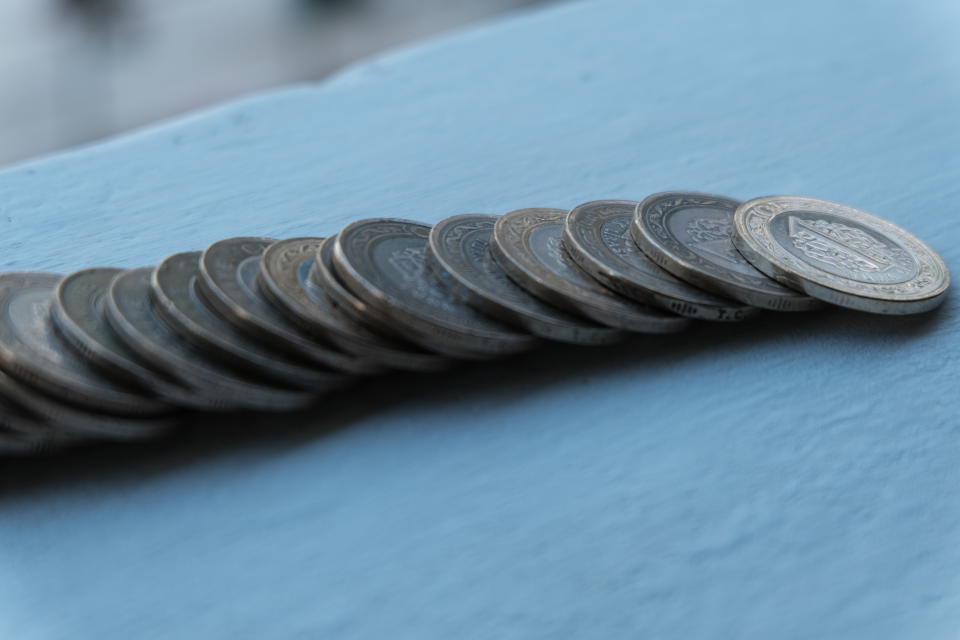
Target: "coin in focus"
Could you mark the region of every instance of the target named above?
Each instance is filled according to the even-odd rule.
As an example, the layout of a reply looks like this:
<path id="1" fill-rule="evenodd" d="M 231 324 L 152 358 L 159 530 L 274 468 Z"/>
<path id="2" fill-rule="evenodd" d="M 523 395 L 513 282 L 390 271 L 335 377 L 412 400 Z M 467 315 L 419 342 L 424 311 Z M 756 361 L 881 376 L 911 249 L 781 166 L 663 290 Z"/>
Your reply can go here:
<path id="1" fill-rule="evenodd" d="M 321 246 L 324 242 L 324 238 L 294 238 L 273 243 L 263 254 L 259 266 L 260 289 L 276 308 L 308 332 L 321 335 L 342 349 L 384 367 L 410 371 L 436 371 L 446 367 L 449 361 L 441 356 L 426 352 L 413 345 L 380 335 L 351 319 L 329 299 L 325 290 L 310 278 Z"/>
<path id="2" fill-rule="evenodd" d="M 630 226 L 639 203 L 634 201 L 607 200 L 590 202 L 575 207 L 567 216 L 564 228 L 563 245 L 569 255 L 582 269 L 607 287 L 624 296 L 668 310 L 683 316 L 712 321 L 740 321 L 757 314 L 760 310 L 727 298 L 716 296 L 678 279 L 647 257 L 634 241 L 630 232 Z"/>
<path id="3" fill-rule="evenodd" d="M 611 327 L 645 333 L 667 333 L 681 330 L 689 325 L 689 320 L 668 312 L 641 304 L 614 293 L 582 271 L 563 250 L 561 240 L 567 212 L 559 209 L 531 208 L 509 212 L 496 222 L 491 249 L 493 256 L 513 280 L 535 295 L 548 302 Z"/>
<path id="4" fill-rule="evenodd" d="M 460 358 L 484 358 L 527 350 L 537 342 L 535 338 L 491 318 L 460 302 L 433 278 L 426 265 L 426 252 L 430 226 L 413 221 L 396 219 L 366 219 L 351 224 L 338 234 L 334 250 L 334 263 L 337 273 L 353 294 L 395 321 L 408 339 L 430 350 Z"/>
<path id="5" fill-rule="evenodd" d="M 427 260 L 434 275 L 459 299 L 481 311 L 508 323 L 519 326 L 543 338 L 576 344 L 592 345 L 614 343 L 622 338 L 622 332 L 575 316 L 542 301 L 515 283 L 495 260 L 490 252 L 490 245 L 498 216 L 483 214 L 464 214 L 445 219 L 435 225 L 430 232 Z"/>
<path id="6" fill-rule="evenodd" d="M 778 283 L 757 270 L 737 250 L 733 243 L 733 216 L 740 202 L 723 196 L 679 191 L 654 194 L 643 200 L 637 210 L 631 229 L 635 241 L 647 256 L 675 276 L 693 285 L 759 308 L 781 311 L 804 311 L 822 307 L 822 302 Z"/>
<path id="7" fill-rule="evenodd" d="M 735 245 L 757 269 L 785 284 L 814 297 L 839 306 L 880 314 L 909 314 L 929 311 L 943 302 L 950 282 L 949 269 L 938 253 L 917 237 L 889 221 L 845 205 L 809 197 L 793 196 L 769 196 L 748 201 L 738 208 L 735 215 Z"/>

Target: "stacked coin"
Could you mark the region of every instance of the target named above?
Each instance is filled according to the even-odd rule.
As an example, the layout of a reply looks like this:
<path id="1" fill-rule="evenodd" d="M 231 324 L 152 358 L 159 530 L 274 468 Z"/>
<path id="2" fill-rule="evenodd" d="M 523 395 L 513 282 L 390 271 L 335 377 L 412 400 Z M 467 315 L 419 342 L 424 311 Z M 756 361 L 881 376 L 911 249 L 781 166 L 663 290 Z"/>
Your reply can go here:
<path id="1" fill-rule="evenodd" d="M 696 320 L 727 322 L 748 320 L 765 310 L 785 312 L 812 310 L 830 304 L 887 315 L 925 312 L 942 303 L 951 275 L 938 253 L 900 227 L 851 207 L 806 197 L 770 196 L 742 203 L 724 196 L 670 191 L 634 201 L 594 201 L 566 210 L 540 208 L 522 209 L 502 215 L 460 214 L 432 226 L 408 220 L 379 218 L 356 221 L 331 238 L 230 238 L 199 251 L 174 254 L 150 269 L 85 268 L 67 276 L 37 272 L 0 273 L 0 453 L 27 454 L 99 439 L 132 440 L 156 437 L 182 424 L 202 425 L 201 412 L 240 410 L 275 411 L 303 407 L 358 377 L 397 371 L 437 372 L 459 360 L 486 359 L 518 353 L 550 340 L 584 345 L 610 344 L 629 332 L 666 333 L 680 331 Z"/>

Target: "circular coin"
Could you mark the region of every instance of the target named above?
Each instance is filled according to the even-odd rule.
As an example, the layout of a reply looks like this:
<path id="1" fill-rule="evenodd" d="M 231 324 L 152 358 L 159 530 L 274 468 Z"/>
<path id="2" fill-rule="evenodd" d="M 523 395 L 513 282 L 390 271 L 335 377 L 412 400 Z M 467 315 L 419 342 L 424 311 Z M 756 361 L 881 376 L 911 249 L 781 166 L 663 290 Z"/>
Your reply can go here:
<path id="1" fill-rule="evenodd" d="M 322 366 L 352 374 L 367 374 L 379 372 L 380 368 L 351 354 L 339 351 L 313 338 L 291 322 L 262 296 L 257 283 L 262 253 L 276 240 L 264 238 L 241 237 L 224 240 L 211 245 L 203 252 L 200 262 L 200 277 L 197 282 L 204 295 L 204 300 L 209 301 L 222 318 L 253 337 L 296 357 L 300 355 Z"/>
<path id="2" fill-rule="evenodd" d="M 529 291 L 546 301 L 611 327 L 646 333 L 662 333 L 679 331 L 689 325 L 689 320 L 662 310 L 640 304 L 614 293 L 583 272 L 565 253 L 560 242 L 567 212 L 559 209 L 530 208 L 509 212 L 496 222 L 491 250 L 494 257 L 513 279 Z"/>
<path id="3" fill-rule="evenodd" d="M 197 389 L 213 409 L 285 410 L 305 407 L 313 401 L 313 396 L 303 391 L 274 386 L 240 374 L 212 360 L 204 353 L 181 338 L 166 325 L 156 312 L 150 296 L 150 282 L 153 268 L 140 268 L 118 274 L 110 285 L 105 306 L 107 319 L 121 340 L 141 357 L 155 367 Z"/>
<path id="4" fill-rule="evenodd" d="M 259 286 L 265 296 L 292 321 L 311 333 L 325 337 L 344 350 L 386 367 L 412 371 L 435 371 L 446 367 L 449 361 L 439 355 L 422 351 L 415 347 L 377 334 L 350 319 L 327 296 L 326 292 L 311 279 L 310 274 L 314 267 L 318 250 L 325 240 L 321 238 L 295 238 L 277 242 L 266 249 L 260 261 Z"/>
<path id="5" fill-rule="evenodd" d="M 509 323 L 517 325 L 540 337 L 575 344 L 609 344 L 620 340 L 624 334 L 618 330 L 590 322 L 541 301 L 516 284 L 490 254 L 490 244 L 498 216 L 483 214 L 464 214 L 445 219 L 434 226 L 430 233 L 427 260 L 435 276 L 459 299 L 483 312 Z"/>
<path id="6" fill-rule="evenodd" d="M 243 369 L 255 376 L 262 376 L 285 384 L 315 391 L 322 391 L 342 383 L 342 375 L 301 364 L 267 349 L 238 331 L 208 307 L 196 285 L 199 274 L 200 252 L 184 252 L 167 257 L 154 271 L 151 281 L 151 292 L 158 312 L 180 336 L 192 342 L 198 347 L 233 366 Z"/>
<path id="7" fill-rule="evenodd" d="M 56 274 L 36 272 L 9 272 L 0 275 L 0 365 L 10 374 L 64 401 L 107 413 L 123 415 L 155 415 L 170 409 L 167 405 L 118 384 L 99 374 L 82 358 L 69 349 L 55 331 L 49 312 L 53 293 L 62 276 Z"/>
<path id="8" fill-rule="evenodd" d="M 681 281 L 659 266 L 644 254 L 630 236 L 630 226 L 639 203 L 634 201 L 605 200 L 586 203 L 575 207 L 567 216 L 564 228 L 563 245 L 570 257 L 585 271 L 605 286 L 625 296 L 666 309 L 682 316 L 713 321 L 740 321 L 757 314 L 760 310 L 726 298 L 718 297 Z"/>
<path id="9" fill-rule="evenodd" d="M 937 252 L 909 232 L 883 219 L 848 206 L 814 198 L 795 196 L 770 196 L 755 199 L 742 204 L 736 211 L 734 242 L 742 254 L 756 267 L 772 278 L 821 300 L 844 307 L 881 314 L 908 314 L 929 311 L 943 302 L 950 282 L 949 269 Z"/>
<path id="10" fill-rule="evenodd" d="M 91 438 L 121 441 L 144 440 L 166 434 L 176 426 L 176 418 L 172 416 L 146 417 L 134 417 L 111 415 L 90 411 L 61 402 L 57 399 L 30 387 L 7 375 L 0 372 L 0 393 L 26 413 L 33 416 L 50 425 L 50 442 L 55 445 L 70 444 L 82 439 Z"/>
<path id="11" fill-rule="evenodd" d="M 57 287 L 51 305 L 51 314 L 59 333 L 71 347 L 85 359 L 111 377 L 128 380 L 149 392 L 174 405 L 189 408 L 207 408 L 210 402 L 168 375 L 144 365 L 139 357 L 122 342 L 110 326 L 105 316 L 104 302 L 107 296 L 110 283 L 123 270 L 112 268 L 91 268 L 79 271 L 64 277 Z"/>
<path id="12" fill-rule="evenodd" d="M 517 352 L 531 347 L 537 339 L 500 323 L 459 302 L 431 276 L 426 266 L 425 255 L 430 229 L 428 225 L 401 219 L 367 219 L 350 224 L 338 235 L 334 251 L 334 264 L 338 274 L 353 293 L 394 320 L 405 332 L 410 340 L 430 350 L 460 358 L 480 358 Z"/>
<path id="13" fill-rule="evenodd" d="M 59 444 L 67 442 L 67 438 L 59 437 L 52 427 L 24 410 L 14 402 L 0 394 L 0 453 L 17 455 L 26 454 L 32 454 L 56 448 Z"/>
<path id="14" fill-rule="evenodd" d="M 752 306 L 779 311 L 803 311 L 821 307 L 823 303 L 777 283 L 758 271 L 733 246 L 733 215 L 740 202 L 726 197 L 692 192 L 665 192 L 652 195 L 640 203 L 631 226 L 632 237 L 648 257 L 680 279 L 719 295 L 726 296 Z"/>

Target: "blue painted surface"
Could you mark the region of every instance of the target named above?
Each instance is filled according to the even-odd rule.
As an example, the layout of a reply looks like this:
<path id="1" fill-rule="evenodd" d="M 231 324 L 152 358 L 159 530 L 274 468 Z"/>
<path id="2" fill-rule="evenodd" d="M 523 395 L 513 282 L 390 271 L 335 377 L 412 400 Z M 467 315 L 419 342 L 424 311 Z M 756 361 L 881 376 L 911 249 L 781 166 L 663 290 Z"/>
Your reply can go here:
<path id="1" fill-rule="evenodd" d="M 552 348 L 500 364 L 470 366 L 446 376 L 406 376 L 372 381 L 310 415 L 223 423 L 157 446 L 101 449 L 39 463 L 4 464 L 0 521 L 0 638 L 88 638 L 525 638 L 957 638 L 960 632 L 960 425 L 956 387 L 960 358 L 956 295 L 940 312 L 924 318 L 877 318 L 848 312 L 766 317 L 742 326 L 705 326 L 677 338 L 640 339 L 604 349 Z M 231 235 L 324 235 L 361 216 L 392 215 L 434 221 L 453 213 L 574 204 L 596 198 L 637 198 L 667 188 L 692 188 L 742 197 L 792 191 L 848 202 L 895 220 L 931 242 L 955 268 L 960 264 L 960 119 L 960 6 L 955 1 L 621 2 L 572 4 L 457 35 L 353 68 L 324 85 L 269 94 L 99 146 L 0 173 L 1 267 L 67 270 L 97 264 L 136 266 Z"/>

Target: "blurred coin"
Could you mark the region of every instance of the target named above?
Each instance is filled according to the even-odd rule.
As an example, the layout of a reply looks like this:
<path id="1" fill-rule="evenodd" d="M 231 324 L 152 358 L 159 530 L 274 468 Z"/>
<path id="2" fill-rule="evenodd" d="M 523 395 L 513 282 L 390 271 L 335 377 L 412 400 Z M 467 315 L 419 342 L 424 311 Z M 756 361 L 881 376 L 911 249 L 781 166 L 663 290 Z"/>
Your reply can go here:
<path id="1" fill-rule="evenodd" d="M 430 232 L 427 259 L 433 273 L 459 299 L 481 311 L 508 323 L 516 325 L 544 338 L 577 344 L 607 344 L 618 341 L 623 335 L 620 331 L 585 320 L 542 302 L 512 281 L 490 253 L 490 243 L 498 216 L 483 214 L 465 214 L 448 218 L 436 224 Z"/>
<path id="2" fill-rule="evenodd" d="M 6 374 L 0 373 L 0 394 L 15 404 L 26 414 L 34 416 L 36 420 L 49 425 L 47 438 L 52 445 L 67 444 L 90 438 L 120 441 L 144 440 L 166 434 L 176 426 L 180 414 L 149 417 L 135 417 L 121 416 L 86 410 L 60 401 L 56 398 L 31 387 Z"/>
<path id="3" fill-rule="evenodd" d="M 67 347 L 55 332 L 49 312 L 52 295 L 61 275 L 37 272 L 9 272 L 0 275 L 0 365 L 7 373 L 64 401 L 102 412 L 123 415 L 155 415 L 168 410 L 167 405 L 113 382 L 98 373 L 84 360 Z"/>
<path id="4" fill-rule="evenodd" d="M 690 192 L 665 192 L 652 195 L 640 203 L 631 226 L 633 238 L 646 255 L 675 276 L 693 285 L 756 307 L 781 311 L 803 311 L 821 307 L 823 303 L 777 283 L 754 268 L 733 246 L 733 215 L 740 202 L 721 196 Z"/>
<path id="5" fill-rule="evenodd" d="M 118 274 L 111 284 L 106 301 L 106 314 L 111 326 L 124 343 L 153 366 L 197 389 L 209 400 L 211 408 L 231 409 L 283 410 L 305 407 L 313 401 L 313 395 L 306 392 L 273 385 L 238 373 L 219 363 L 172 331 L 157 314 L 150 297 L 150 282 L 153 268 L 141 268 Z"/>
<path id="6" fill-rule="evenodd" d="M 291 322 L 262 296 L 257 283 L 261 257 L 268 246 L 274 243 L 274 239 L 243 237 L 223 240 L 212 245 L 203 252 L 200 262 L 200 277 L 197 281 L 206 301 L 210 302 L 221 317 L 254 338 L 295 356 L 303 357 L 323 367 L 352 374 L 371 374 L 381 370 L 376 365 L 322 343 Z"/>
<path id="7" fill-rule="evenodd" d="M 394 219 L 367 219 L 350 224 L 338 235 L 334 251 L 334 265 L 338 274 L 350 290 L 365 302 L 394 320 L 412 341 L 430 350 L 460 358 L 480 358 L 517 352 L 531 347 L 537 340 L 528 334 L 519 332 L 488 317 L 459 302 L 434 280 L 425 267 L 425 254 L 430 227 L 413 221 Z"/>
<path id="8" fill-rule="evenodd" d="M 140 358 L 120 340 L 106 319 L 104 305 L 111 281 L 123 270 L 112 268 L 92 268 L 79 271 L 64 277 L 57 287 L 52 301 L 51 314 L 59 333 L 75 351 L 106 374 L 116 378 L 126 379 L 165 401 L 177 406 L 189 408 L 209 408 L 209 400 L 162 372 L 145 366 Z"/>
<path id="9" fill-rule="evenodd" d="M 275 306 L 305 330 L 325 337 L 344 350 L 386 367 L 414 371 L 435 371 L 446 367 L 449 361 L 439 355 L 422 351 L 414 346 L 379 335 L 352 320 L 330 301 L 325 291 L 311 280 L 310 274 L 314 267 L 318 250 L 323 242 L 323 238 L 295 238 L 277 242 L 268 247 L 261 257 L 259 278 L 260 290 Z"/>
<path id="10" fill-rule="evenodd" d="M 503 216 L 496 223 L 491 250 L 494 257 L 511 278 L 533 294 L 546 301 L 611 327 L 646 333 L 661 333 L 678 331 L 689 325 L 689 320 L 667 312 L 640 304 L 614 293 L 583 272 L 563 251 L 561 241 L 567 211 L 555 209 L 532 208 L 514 211 Z"/>
<path id="11" fill-rule="evenodd" d="M 258 376 L 262 376 L 284 384 L 319 392 L 342 384 L 344 377 L 340 374 L 302 364 L 266 348 L 238 331 L 209 308 L 195 285 L 198 277 L 201 252 L 184 252 L 167 257 L 155 270 L 151 279 L 151 292 L 158 312 L 178 334 L 213 357 Z"/>
<path id="12" fill-rule="evenodd" d="M 567 216 L 564 228 L 563 245 L 570 257 L 585 271 L 604 285 L 622 295 L 669 310 L 677 314 L 693 318 L 716 321 L 738 321 L 755 315 L 760 311 L 727 298 L 720 298 L 676 278 L 655 263 L 642 252 L 631 237 L 630 226 L 639 203 L 634 201 L 605 200 L 586 203 L 575 207 Z"/>
<path id="13" fill-rule="evenodd" d="M 735 215 L 735 245 L 756 268 L 786 285 L 832 304 L 869 312 L 887 314 L 908 314 L 929 311 L 943 302 L 950 282 L 949 269 L 937 252 L 909 232 L 881 218 L 845 205 L 808 197 L 792 196 L 769 196 L 748 201 L 738 208 Z"/>
<path id="14" fill-rule="evenodd" d="M 22 410 L 17 404 L 2 396 L 0 391 L 0 454 L 13 455 L 33 454 L 56 448 L 57 442 L 53 428 L 48 424 Z M 60 439 L 65 443 L 67 439 Z"/>

